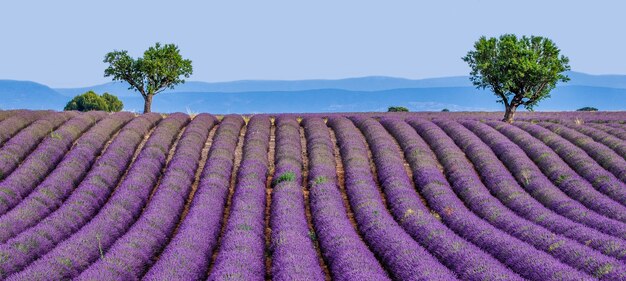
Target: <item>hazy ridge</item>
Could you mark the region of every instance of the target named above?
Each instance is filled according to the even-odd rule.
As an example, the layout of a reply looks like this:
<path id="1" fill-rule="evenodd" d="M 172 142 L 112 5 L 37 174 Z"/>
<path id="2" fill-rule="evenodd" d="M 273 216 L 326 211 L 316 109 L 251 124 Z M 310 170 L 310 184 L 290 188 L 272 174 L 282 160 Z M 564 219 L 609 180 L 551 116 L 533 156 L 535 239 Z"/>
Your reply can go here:
<path id="1" fill-rule="evenodd" d="M 467 77 L 461 76 L 425 79 L 418 80 L 378 76 L 332 80 L 298 80 L 294 81 L 250 80 L 211 83 L 207 82 L 190 81 L 155 97 L 153 111 L 164 112 L 185 111 L 225 113 L 306 112 L 384 111 L 388 106 L 395 105 L 405 106 L 414 111 L 438 111 L 445 108 L 455 111 L 488 111 L 501 110 L 501 105 L 494 102 L 496 98 L 487 92 L 475 89 Z M 29 81 L 0 80 L 0 109 L 24 108 L 33 109 L 53 109 L 60 110 L 71 97 L 91 89 L 99 93 L 108 92 L 119 96 L 125 104 L 125 109 L 137 111 L 142 109 L 143 99 L 135 92 L 129 90 L 125 83 L 115 82 L 87 87 L 54 89 L 44 85 Z M 541 103 L 537 110 L 549 111 L 572 110 L 585 106 L 593 106 L 603 110 L 626 110 L 626 75 L 592 75 L 576 72 L 569 72 L 571 81 L 556 88 L 551 98 Z"/>

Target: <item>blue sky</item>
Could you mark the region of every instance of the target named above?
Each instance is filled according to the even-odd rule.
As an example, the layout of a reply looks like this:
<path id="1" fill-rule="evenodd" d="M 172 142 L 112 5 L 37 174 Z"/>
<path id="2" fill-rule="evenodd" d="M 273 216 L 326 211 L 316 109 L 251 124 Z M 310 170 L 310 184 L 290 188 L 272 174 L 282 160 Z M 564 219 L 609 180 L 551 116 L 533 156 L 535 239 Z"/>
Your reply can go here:
<path id="1" fill-rule="evenodd" d="M 114 49 L 126 49 L 135 57 L 157 41 L 178 44 L 184 56 L 193 60 L 195 73 L 189 80 L 212 81 L 226 81 L 246 79 L 283 79 L 338 78 L 375 75 L 415 78 L 466 75 L 469 69 L 461 59 L 480 35 L 495 36 L 505 33 L 542 35 L 553 39 L 570 59 L 573 70 L 596 74 L 626 74 L 626 39 L 624 35 L 626 2 L 614 0 L 592 1 L 533 0 L 524 1 L 484 0 L 403 1 L 333 0 L 299 1 L 175 1 L 145 0 L 71 1 L 67 0 L 47 1 L 20 0 L 1 2 L 0 10 L 0 79 L 30 80 L 56 87 L 86 86 L 111 81 L 103 76 L 105 64 L 101 62 L 105 53 Z"/>

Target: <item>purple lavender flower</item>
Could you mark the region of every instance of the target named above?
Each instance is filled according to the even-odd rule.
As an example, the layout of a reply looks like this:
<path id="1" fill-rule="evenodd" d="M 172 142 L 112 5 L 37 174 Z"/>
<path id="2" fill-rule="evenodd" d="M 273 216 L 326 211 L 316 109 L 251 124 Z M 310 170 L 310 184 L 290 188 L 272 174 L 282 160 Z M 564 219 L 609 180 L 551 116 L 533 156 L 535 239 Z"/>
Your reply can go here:
<path id="1" fill-rule="evenodd" d="M 124 125 L 135 116 L 130 113 L 116 113 L 106 118 L 93 127 L 81 137 L 58 165 L 34 191 L 14 208 L 6 214 L 0 217 L 0 242 L 5 242 L 16 234 L 31 226 L 60 206 L 78 184 L 82 181 L 108 140 Z"/>
<path id="2" fill-rule="evenodd" d="M 312 242 L 305 214 L 305 205 L 302 190 L 302 150 L 300 139 L 299 125 L 295 118 L 285 117 L 275 118 L 276 134 L 275 166 L 270 214 L 272 265 L 272 280 L 294 280 L 306 275 L 308 280 L 325 280 L 324 275 L 320 266 L 317 255 Z"/>
<path id="3" fill-rule="evenodd" d="M 269 170 L 268 155 L 271 122 L 267 116 L 255 115 L 249 120 L 244 143 L 242 161 L 237 174 L 237 181 L 232 199 L 230 212 L 224 233 L 222 237 L 216 260 L 209 275 L 208 280 L 222 280 L 232 278 L 247 280 L 265 280 L 265 223 L 266 191 L 266 182 Z"/>
<path id="4" fill-rule="evenodd" d="M 231 176 L 234 164 L 235 151 L 240 131 L 245 122 L 239 115 L 227 115 L 220 123 L 211 146 L 207 160 L 201 175 L 199 183 L 187 215 L 181 223 L 177 233 L 167 246 L 157 261 L 144 276 L 143 280 L 200 280 L 206 278 L 211 255 L 217 245 L 229 188 Z"/>
<path id="5" fill-rule="evenodd" d="M 100 258 L 74 280 L 91 280 L 95 279 L 118 280 L 138 280 L 144 273 L 146 266 L 151 265 L 151 259 L 163 246 L 167 242 L 177 223 L 189 194 L 199 162 L 202 149 L 212 128 L 217 120 L 209 114 L 201 114 L 196 116 L 186 128 L 177 144 L 175 153 L 169 162 L 166 170 L 156 190 L 139 218 L 125 234 L 112 244 L 105 254 L 100 253 Z"/>
<path id="6" fill-rule="evenodd" d="M 349 220 L 342 200 L 340 191 L 338 187 L 336 165 L 333 153 L 334 145 L 331 141 L 328 128 L 322 119 L 313 117 L 302 120 L 305 131 L 309 164 L 309 196 L 313 223 L 323 256 L 330 269 L 333 280 L 389 280 L 387 274 L 368 247 L 361 239 Z"/>
<path id="7" fill-rule="evenodd" d="M 106 113 L 100 112 L 91 112 L 76 116 L 54 131 L 42 141 L 34 151 L 24 160 L 22 164 L 9 175 L 0 182 L 0 215 L 4 214 L 15 206 L 37 186 L 57 164 L 63 157 L 73 144 L 83 133 L 106 115 Z"/>
<path id="8" fill-rule="evenodd" d="M 455 138 L 454 134 L 450 134 L 464 151 L 467 156 L 473 163 L 489 191 L 508 207 L 519 215 L 554 232 L 575 240 L 582 244 L 593 248 L 605 254 L 626 262 L 626 256 L 622 253 L 626 252 L 626 241 L 616 238 L 556 213 L 545 206 L 524 190 L 504 164 L 499 159 L 487 144 L 494 143 L 504 143 L 507 138 L 488 125 L 473 121 L 461 121 L 461 123 L 476 135 L 464 134 L 464 138 Z"/>
<path id="9" fill-rule="evenodd" d="M 333 118 L 328 121 L 336 134 L 341 153 L 343 164 L 345 168 L 345 183 L 346 191 L 362 236 L 369 246 L 384 264 L 394 278 L 405 280 L 455 280 L 456 276 L 408 235 L 389 213 L 384 204 L 377 186 L 374 180 L 368 159 L 367 148 L 362 136 L 352 122 L 345 118 Z"/>

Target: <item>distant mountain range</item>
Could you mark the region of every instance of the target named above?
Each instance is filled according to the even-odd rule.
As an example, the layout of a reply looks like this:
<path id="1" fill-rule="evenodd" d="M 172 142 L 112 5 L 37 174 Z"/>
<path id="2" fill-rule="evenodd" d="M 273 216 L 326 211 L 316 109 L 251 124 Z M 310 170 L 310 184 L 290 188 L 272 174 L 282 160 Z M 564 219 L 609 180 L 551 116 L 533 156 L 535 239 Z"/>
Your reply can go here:
<path id="1" fill-rule="evenodd" d="M 486 91 L 477 90 L 471 84 L 468 77 L 463 76 L 423 79 L 418 80 L 388 77 L 375 76 L 332 80 L 306 80 L 288 81 L 266 80 L 250 80 L 214 83 L 191 81 L 155 96 L 153 110 L 160 112 L 189 111 L 194 112 L 233 113 L 308 112 L 384 111 L 389 106 L 405 106 L 414 111 L 438 111 L 444 108 L 454 111 L 489 111 L 502 110 L 502 105 L 495 102 L 495 97 Z M 108 92 L 117 95 L 125 103 L 125 110 L 140 111 L 143 107 L 143 101 L 139 94 L 127 88 L 126 83 L 114 82 L 89 87 L 53 89 L 44 85 L 28 81 L 0 80 L 0 109 L 28 108 L 33 109 L 52 109 L 61 110 L 71 97 L 92 90 L 98 93 Z M 592 106 L 604 110 L 626 110 L 626 75 L 592 75 L 576 72 L 569 72 L 571 82 L 559 86 L 552 93 L 552 98 L 541 103 L 536 110 L 549 111 L 572 110 L 586 106 Z"/>

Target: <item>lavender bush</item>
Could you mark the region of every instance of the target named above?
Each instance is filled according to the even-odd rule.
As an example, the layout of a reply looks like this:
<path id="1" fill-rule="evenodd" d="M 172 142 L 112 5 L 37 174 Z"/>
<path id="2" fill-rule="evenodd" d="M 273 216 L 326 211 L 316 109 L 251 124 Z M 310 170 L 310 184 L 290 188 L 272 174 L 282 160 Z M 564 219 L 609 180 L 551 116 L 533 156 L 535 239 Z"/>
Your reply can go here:
<path id="1" fill-rule="evenodd" d="M 516 274 L 500 262 L 474 245 L 460 237 L 433 216 L 428 208 L 422 203 L 404 168 L 402 155 L 394 140 L 380 123 L 372 119 L 354 119 L 357 125 L 363 133 L 369 145 L 375 164 L 380 185 L 385 195 L 392 214 L 404 229 L 425 248 L 435 255 L 442 263 L 455 272 L 464 280 L 524 280 Z M 397 136 L 402 136 L 401 128 L 393 125 L 395 120 L 385 120 L 391 130 L 396 129 Z"/>
<path id="2" fill-rule="evenodd" d="M 603 131 L 612 135 L 622 140 L 626 140 L 626 130 L 624 130 L 620 128 L 614 127 L 604 124 L 587 123 L 585 125 L 595 129 Z"/>
<path id="3" fill-rule="evenodd" d="M 87 130 L 106 115 L 104 112 L 89 112 L 91 113 L 76 116 L 54 131 L 50 133 L 24 161 L 18 168 L 0 182 L 0 215 L 4 214 L 15 206 L 39 184 L 63 157 L 72 146 L 75 141 Z"/>
<path id="4" fill-rule="evenodd" d="M 230 184 L 231 175 L 234 165 L 235 151 L 238 141 L 239 134 L 244 122 L 240 116 L 234 115 L 228 115 L 220 122 L 210 149 L 206 163 L 202 172 L 200 181 L 190 206 L 188 214 L 182 222 L 177 233 L 167 246 L 157 261 L 144 276 L 143 280 L 201 280 L 206 278 L 211 256 L 217 245 Z"/>
<path id="5" fill-rule="evenodd" d="M 271 271 L 273 280 L 295 280 L 307 275 L 307 280 L 325 280 L 324 275 L 319 263 L 317 254 L 311 239 L 311 234 L 315 235 L 308 227 L 305 212 L 305 206 L 302 188 L 302 149 L 300 139 L 299 125 L 295 118 L 285 117 L 275 118 L 276 136 L 275 167 L 271 202 L 270 215 L 272 266 Z"/>
<path id="6" fill-rule="evenodd" d="M 450 227 L 456 228 L 458 233 L 509 266 L 516 272 L 526 278 L 534 280 L 574 280 L 589 279 L 589 276 L 561 262 L 548 254 L 533 247 L 506 231 L 492 226 L 493 218 L 499 217 L 496 211 L 492 219 L 483 219 L 471 211 L 480 211 L 473 205 L 465 206 L 464 202 L 458 197 L 462 195 L 461 191 L 469 195 L 477 188 L 468 188 L 466 184 L 477 183 L 469 178 L 467 169 L 459 159 L 458 148 L 446 135 L 440 128 L 431 122 L 419 119 L 409 120 L 410 125 L 415 129 L 421 138 L 418 138 L 416 150 L 417 159 L 408 160 L 416 168 L 412 167 L 421 192 L 430 205 Z M 443 166 L 445 175 L 438 169 L 435 159 L 439 160 Z"/>
<path id="7" fill-rule="evenodd" d="M 208 280 L 225 280 L 230 279 L 253 280 L 265 280 L 265 228 L 266 182 L 269 170 L 268 155 L 271 120 L 266 116 L 254 116 L 249 121 L 246 133 L 241 164 L 237 173 L 237 181 L 232 199 L 230 212 L 216 260 L 209 275 Z"/>
<path id="8" fill-rule="evenodd" d="M 336 165 L 333 153 L 333 147 L 327 126 L 321 118 L 307 118 L 302 121 L 305 131 L 309 164 L 308 186 L 310 191 L 309 196 L 313 223 L 324 259 L 329 267 L 333 280 L 389 280 L 388 276 L 366 244 L 362 241 L 346 214 L 346 208 L 343 203 L 340 191 L 338 187 Z"/>
<path id="9" fill-rule="evenodd" d="M 7 278 L 7 280 L 36 280 L 63 279 L 75 277 L 95 260 L 114 243 L 117 238 L 124 234 L 140 214 L 158 179 L 165 164 L 168 152 L 182 127 L 189 121 L 189 116 L 182 114 L 172 114 L 163 121 L 159 125 L 145 145 L 135 162 L 124 179 L 107 202 L 89 222 L 69 237 L 64 237 L 59 240 L 65 240 L 50 251 L 51 246 L 36 251 L 36 256 L 42 256 L 22 271 Z M 30 254 L 25 261 L 19 260 L 22 264 L 31 262 L 34 255 Z M 46 229 L 54 233 L 52 229 Z"/>
<path id="10" fill-rule="evenodd" d="M 563 161 L 567 162 L 569 166 L 582 176 L 598 190 L 612 199 L 626 206 L 626 185 L 592 159 L 589 155 L 580 148 L 551 131 L 543 127 L 528 123 L 521 122 L 515 124 L 541 141 L 553 149 Z M 562 174 L 557 176 L 557 181 L 562 181 L 568 174 Z M 568 167 L 563 169 L 567 171 Z"/>
<path id="11" fill-rule="evenodd" d="M 52 210 L 58 208 L 77 185 L 81 182 L 104 147 L 107 141 L 124 125 L 135 116 L 130 113 L 116 113 L 99 122 L 81 137 L 58 165 L 32 193 L 21 201 L 18 205 L 6 214 L 0 217 L 0 243 L 4 242 L 10 238 L 46 215 Z"/>
<path id="12" fill-rule="evenodd" d="M 202 150 L 211 129 L 217 121 L 211 114 L 200 114 L 195 117 L 186 128 L 177 144 L 175 153 L 169 162 L 166 170 L 156 190 L 139 218 L 126 233 L 115 242 L 104 255 L 100 253 L 100 258 L 74 280 L 138 280 L 145 272 L 146 268 L 151 262 L 151 258 L 157 253 L 168 240 L 178 221 L 191 188 L 199 162 Z"/>
<path id="13" fill-rule="evenodd" d="M 608 147 L 600 143 L 596 142 L 590 137 L 559 124 L 542 122 L 539 125 L 546 127 L 571 142 L 575 144 L 581 148 L 607 170 L 611 172 L 624 183 L 626 183 L 626 159 L 616 153 Z"/>
<path id="14" fill-rule="evenodd" d="M 548 208 L 563 216 L 575 221 L 596 229 L 609 235 L 623 239 L 626 239 L 626 224 L 613 220 L 590 210 L 579 202 L 569 197 L 546 177 L 532 160 L 528 157 L 524 151 L 518 144 L 537 142 L 532 136 L 518 127 L 500 122 L 487 122 L 487 124 L 494 128 L 506 137 L 504 138 L 490 139 L 483 135 L 478 135 L 494 152 L 502 162 L 506 165 L 508 169 L 525 191 Z"/>
<path id="15" fill-rule="evenodd" d="M 362 236 L 369 246 L 384 264 L 394 278 L 402 280 L 452 280 L 457 279 L 455 275 L 415 241 L 393 219 L 382 200 L 381 195 L 374 180 L 368 159 L 367 148 L 362 136 L 352 122 L 345 118 L 340 117 L 329 120 L 329 124 L 336 134 L 341 153 L 343 164 L 345 168 L 345 183 L 346 191 Z"/>
<path id="16" fill-rule="evenodd" d="M 3 159 L 0 163 L 0 180 L 1 180 L 8 176 L 28 155 L 32 150 L 36 148 L 43 138 L 50 135 L 49 134 L 71 118 L 76 116 L 76 113 L 72 112 L 61 112 L 57 113 L 49 114 L 36 121 L 21 131 L 6 142 L 0 149 L 0 159 Z"/>
<path id="17" fill-rule="evenodd" d="M 577 241 L 581 244 L 591 247 L 605 254 L 626 262 L 626 241 L 616 238 L 560 215 L 543 205 L 523 189 L 506 167 L 486 143 L 502 142 L 507 138 L 488 125 L 474 121 L 460 121 L 463 125 L 475 134 L 466 133 L 463 138 L 456 138 L 451 134 L 457 143 L 464 151 L 466 155 L 473 163 L 477 171 L 490 192 L 509 208 L 521 216 L 556 233 Z M 480 140 L 485 139 L 485 143 Z"/>
<path id="18" fill-rule="evenodd" d="M 20 111 L 10 116 L 0 122 L 0 146 L 4 144 L 10 138 L 24 128 L 32 123 L 36 120 L 44 117 L 50 114 L 55 114 L 50 111 L 33 111 L 23 110 L 25 111 Z"/>
<path id="19" fill-rule="evenodd" d="M 519 216 L 505 206 L 496 198 L 491 195 L 474 170 L 472 164 L 466 159 L 465 155 L 459 148 L 454 146 L 451 137 L 455 139 L 460 146 L 468 146 L 463 140 L 473 134 L 455 121 L 441 120 L 433 121 L 444 130 L 450 137 L 443 135 L 441 131 L 435 130 L 430 131 L 430 135 L 427 139 L 436 139 L 438 145 L 450 147 L 443 162 L 444 167 L 449 168 L 448 177 L 452 182 L 456 193 L 472 211 L 490 223 L 517 238 L 553 256 L 562 262 L 603 280 L 613 280 L 626 277 L 626 269 L 619 261 L 608 257 L 571 239 L 554 233 Z"/>

